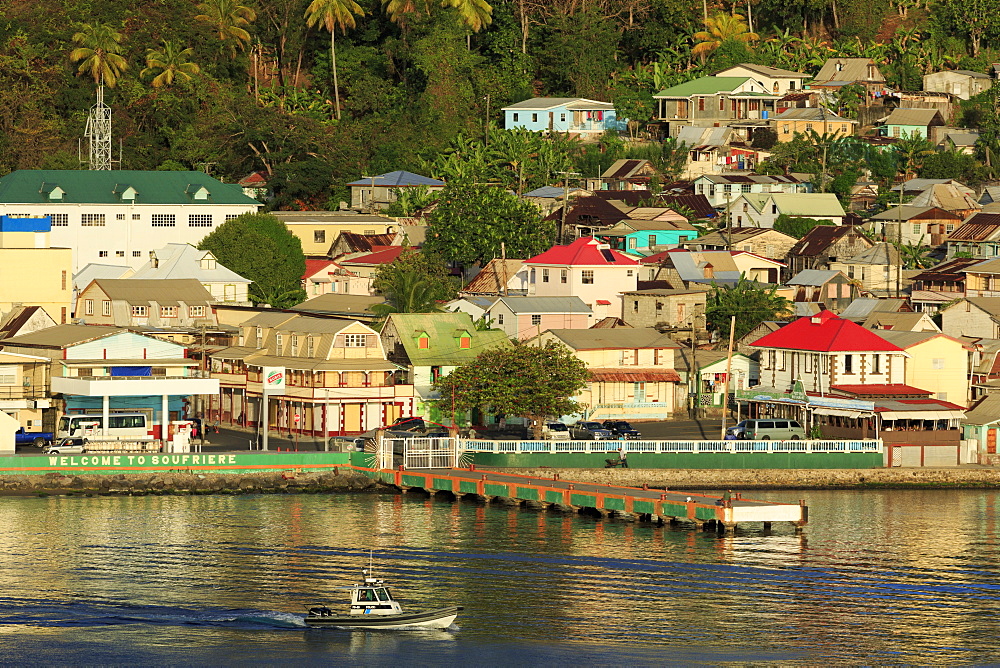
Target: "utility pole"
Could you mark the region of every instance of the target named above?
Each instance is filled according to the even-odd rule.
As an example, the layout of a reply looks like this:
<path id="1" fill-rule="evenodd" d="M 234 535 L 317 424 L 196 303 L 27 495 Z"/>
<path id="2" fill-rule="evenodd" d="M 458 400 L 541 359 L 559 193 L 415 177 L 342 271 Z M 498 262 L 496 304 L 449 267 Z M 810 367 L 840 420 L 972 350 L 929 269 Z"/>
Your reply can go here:
<path id="1" fill-rule="evenodd" d="M 731 376 L 731 367 L 733 350 L 736 319 L 734 314 L 731 319 L 726 371 L 726 375 L 724 385 L 723 408 L 722 412 L 721 431 L 720 440 L 725 440 L 729 392 Z"/>
<path id="2" fill-rule="evenodd" d="M 563 175 L 564 185 L 564 196 L 561 217 L 556 242 L 556 244 L 562 244 L 565 232 L 566 218 L 569 204 L 568 195 L 568 181 L 571 176 L 579 177 L 582 174 L 575 172 L 568 172 L 563 171 L 555 173 Z"/>
<path id="3" fill-rule="evenodd" d="M 363 206 L 362 209 L 367 208 L 370 213 L 374 213 L 375 209 L 375 184 L 376 176 L 362 176 L 362 179 L 371 179 L 371 189 L 370 193 L 369 200 L 367 207 L 364 206 L 364 201 L 361 202 Z"/>

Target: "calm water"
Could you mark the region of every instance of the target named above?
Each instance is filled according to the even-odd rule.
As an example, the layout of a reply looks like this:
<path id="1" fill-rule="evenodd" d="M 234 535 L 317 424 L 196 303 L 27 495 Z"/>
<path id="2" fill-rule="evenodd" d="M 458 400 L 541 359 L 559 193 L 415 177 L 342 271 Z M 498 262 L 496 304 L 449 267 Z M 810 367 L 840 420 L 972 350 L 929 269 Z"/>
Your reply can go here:
<path id="1" fill-rule="evenodd" d="M 285 664 L 312 665 L 633 665 L 755 663 L 983 664 L 1000 661 L 997 614 L 1000 594 L 997 494 L 977 491 L 760 492 L 752 496 L 793 502 L 803 496 L 811 506 L 811 523 L 802 537 L 777 524 L 770 536 L 752 529 L 727 537 L 676 529 L 394 495 L 0 499 L 0 664 L 205 665 Z M 361 632 L 304 629 L 300 615 L 307 604 L 343 602 L 341 587 L 355 580 L 371 546 L 376 550 L 376 564 L 410 610 L 458 603 L 466 607 L 453 631 Z"/>

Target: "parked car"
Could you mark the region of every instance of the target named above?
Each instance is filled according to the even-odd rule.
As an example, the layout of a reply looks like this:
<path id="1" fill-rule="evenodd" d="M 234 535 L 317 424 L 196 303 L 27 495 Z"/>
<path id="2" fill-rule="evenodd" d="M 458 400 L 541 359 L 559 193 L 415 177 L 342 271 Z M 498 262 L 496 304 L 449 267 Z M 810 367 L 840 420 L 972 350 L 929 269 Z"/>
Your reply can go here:
<path id="1" fill-rule="evenodd" d="M 68 437 L 60 439 L 49 446 L 45 451 L 48 454 L 56 455 L 61 454 L 82 454 L 87 452 L 87 448 L 88 440 L 80 437 Z"/>
<path id="2" fill-rule="evenodd" d="M 545 424 L 542 429 L 542 437 L 547 440 L 571 440 L 571 436 L 569 428 L 561 422 L 551 422 Z"/>
<path id="3" fill-rule="evenodd" d="M 591 421 L 582 421 L 576 423 L 572 428 L 571 433 L 574 439 L 581 440 L 609 440 L 613 438 L 611 431 L 603 427 L 600 423 Z"/>
<path id="4" fill-rule="evenodd" d="M 390 425 L 389 429 L 396 431 L 419 431 L 421 432 L 426 430 L 426 425 L 422 417 L 399 417 Z"/>
<path id="5" fill-rule="evenodd" d="M 614 437 L 622 437 L 631 440 L 642 438 L 640 432 L 633 428 L 630 423 L 624 420 L 607 420 L 603 422 L 603 427 L 611 432 Z"/>
<path id="6" fill-rule="evenodd" d="M 27 432 L 23 426 L 15 432 L 15 444 L 29 444 L 38 448 L 42 448 L 51 443 L 54 436 L 52 432 Z"/>
<path id="7" fill-rule="evenodd" d="M 798 421 L 785 419 L 752 419 L 742 421 L 735 426 L 727 429 L 727 438 L 731 437 L 740 440 L 799 440 L 805 438 L 805 431 Z"/>

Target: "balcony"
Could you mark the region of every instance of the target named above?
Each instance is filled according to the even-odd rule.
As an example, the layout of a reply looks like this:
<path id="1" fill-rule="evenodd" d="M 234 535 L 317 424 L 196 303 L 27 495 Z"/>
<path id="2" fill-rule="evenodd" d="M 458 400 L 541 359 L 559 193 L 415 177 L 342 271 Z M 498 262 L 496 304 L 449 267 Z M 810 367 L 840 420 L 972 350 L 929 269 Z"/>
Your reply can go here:
<path id="1" fill-rule="evenodd" d="M 134 396 L 219 394 L 219 379 L 192 377 L 171 377 L 161 376 L 121 377 L 97 376 L 99 377 L 52 377 L 51 382 L 52 392 L 81 396 Z"/>

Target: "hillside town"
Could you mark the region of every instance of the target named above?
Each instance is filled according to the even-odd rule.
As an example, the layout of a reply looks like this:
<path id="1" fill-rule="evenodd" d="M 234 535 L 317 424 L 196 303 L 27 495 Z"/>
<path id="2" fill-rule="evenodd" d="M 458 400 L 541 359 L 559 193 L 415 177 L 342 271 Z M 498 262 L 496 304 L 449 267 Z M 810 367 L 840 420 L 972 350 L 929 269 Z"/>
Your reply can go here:
<path id="1" fill-rule="evenodd" d="M 356 179 L 337 210 L 276 209 L 265 171 L 229 184 L 200 171 L 18 169 L 0 178 L 0 336 L 2 413 L 9 428 L 52 433 L 61 415 L 141 411 L 164 430 L 179 420 L 325 438 L 362 434 L 415 418 L 483 436 L 538 421 L 482 407 L 449 411 L 438 382 L 485 351 L 520 346 L 559 346 L 586 365 L 587 381 L 575 396 L 578 413 L 544 416 L 546 421 L 659 421 L 712 416 L 798 420 L 811 438 L 876 438 L 898 446 L 906 464 L 995 463 L 1000 402 L 1000 184 L 918 176 L 923 162 L 937 156 L 972 156 L 980 129 L 958 125 L 960 102 L 993 86 L 998 72 L 942 71 L 925 75 L 921 92 L 893 91 L 871 58 L 833 58 L 815 76 L 747 62 L 655 93 L 656 111 L 640 133 L 607 102 L 580 98 L 535 97 L 503 108 L 504 133 L 528 133 L 542 144 L 563 137 L 590 144 L 612 134 L 672 151 L 675 160 L 617 159 L 593 176 L 562 172 L 538 188 L 484 186 L 401 170 Z M 298 257 L 294 285 L 267 285 L 262 275 Z M 819 173 L 796 172 L 791 149 L 822 154 Z M 256 219 L 263 216 L 291 243 L 263 247 Z M 264 376 L 271 367 L 283 369 L 285 386 L 264 400 Z"/>

